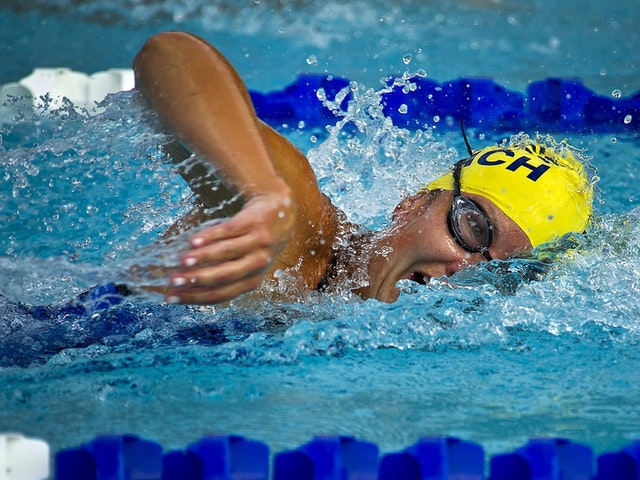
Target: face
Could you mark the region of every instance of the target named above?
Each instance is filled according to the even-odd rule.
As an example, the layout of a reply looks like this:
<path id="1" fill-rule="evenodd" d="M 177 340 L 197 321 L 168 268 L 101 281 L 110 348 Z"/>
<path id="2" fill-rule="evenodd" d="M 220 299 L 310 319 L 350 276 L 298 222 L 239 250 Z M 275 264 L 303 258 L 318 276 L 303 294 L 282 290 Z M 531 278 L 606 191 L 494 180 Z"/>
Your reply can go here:
<path id="1" fill-rule="evenodd" d="M 449 276 L 470 265 L 486 260 L 487 254 L 493 259 L 505 259 L 519 252 L 531 249 L 531 245 L 525 233 L 494 204 L 480 195 L 464 194 L 465 197 L 474 201 L 484 210 L 493 228 L 491 244 L 486 252 L 465 250 L 454 238 L 447 223 L 454 196 L 452 191 L 436 191 L 421 194 L 406 198 L 395 210 L 391 227 L 376 241 L 374 252 L 388 252 L 384 255 L 374 254 L 369 263 L 370 284 L 365 291 L 359 292 L 366 297 L 373 297 L 386 302 L 394 302 L 400 294 L 395 285 L 399 280 L 408 279 L 423 283 L 434 277 Z"/>

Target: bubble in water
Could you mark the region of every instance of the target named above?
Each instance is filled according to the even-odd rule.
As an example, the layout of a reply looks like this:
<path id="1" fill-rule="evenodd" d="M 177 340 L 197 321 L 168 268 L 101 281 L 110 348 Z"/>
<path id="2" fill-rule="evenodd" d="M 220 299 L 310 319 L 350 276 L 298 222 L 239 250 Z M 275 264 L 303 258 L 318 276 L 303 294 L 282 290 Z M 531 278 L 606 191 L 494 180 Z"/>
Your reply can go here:
<path id="1" fill-rule="evenodd" d="M 405 54 L 402 59 L 405 65 L 408 65 L 412 60 L 412 55 L 410 54 Z"/>
<path id="2" fill-rule="evenodd" d="M 606 76 L 607 72 L 605 69 L 601 69 L 600 71 L 600 75 L 602 76 Z"/>
<path id="3" fill-rule="evenodd" d="M 633 119 L 632 114 L 631 116 L 630 114 L 625 116 L 624 121 L 625 124 L 629 124 L 631 123 Z"/>
<path id="4" fill-rule="evenodd" d="M 617 139 L 616 137 L 612 137 L 610 140 L 610 143 L 613 144 L 617 143 Z"/>
<path id="5" fill-rule="evenodd" d="M 620 89 L 614 89 L 611 94 L 612 96 L 616 98 L 620 98 L 622 95 L 622 93 Z"/>
<path id="6" fill-rule="evenodd" d="M 406 114 L 408 111 L 408 106 L 405 104 L 399 105 L 398 112 L 402 114 Z"/>
<path id="7" fill-rule="evenodd" d="M 306 62 L 308 65 L 312 65 L 315 66 L 318 64 L 318 60 L 316 56 L 316 55 L 311 54 L 308 58 L 307 56 Z"/>

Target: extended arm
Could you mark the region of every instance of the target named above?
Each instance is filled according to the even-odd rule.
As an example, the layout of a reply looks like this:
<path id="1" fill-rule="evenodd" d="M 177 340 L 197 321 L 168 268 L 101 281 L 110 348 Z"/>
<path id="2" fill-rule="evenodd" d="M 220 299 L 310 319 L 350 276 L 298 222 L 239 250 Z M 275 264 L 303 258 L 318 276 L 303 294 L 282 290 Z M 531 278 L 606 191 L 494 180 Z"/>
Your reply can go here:
<path id="1" fill-rule="evenodd" d="M 192 249 L 181 258 L 184 270 L 171 277 L 172 288 L 167 292 L 167 300 L 191 303 L 218 303 L 258 287 L 269 269 L 293 266 L 303 257 L 308 239 L 314 236 L 313 228 L 331 232 L 325 217 L 333 215 L 334 210 L 318 190 L 314 175 L 304 156 L 285 139 L 262 123 L 256 116 L 245 86 L 233 68 L 219 52 L 199 38 L 186 33 L 170 32 L 154 36 L 143 47 L 134 60 L 137 87 L 143 92 L 159 115 L 167 129 L 176 134 L 186 146 L 200 157 L 213 164 L 225 182 L 240 193 L 246 202 L 242 210 L 230 220 L 196 233 L 191 240 Z"/>

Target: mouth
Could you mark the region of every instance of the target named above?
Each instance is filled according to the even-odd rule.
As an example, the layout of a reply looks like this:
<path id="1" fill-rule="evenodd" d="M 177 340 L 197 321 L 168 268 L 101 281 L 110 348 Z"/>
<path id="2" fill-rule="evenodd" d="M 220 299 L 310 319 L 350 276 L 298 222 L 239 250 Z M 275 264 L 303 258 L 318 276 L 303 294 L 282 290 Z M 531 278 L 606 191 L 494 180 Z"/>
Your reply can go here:
<path id="1" fill-rule="evenodd" d="M 421 272 L 415 271 L 416 272 L 413 272 L 408 276 L 408 280 L 415 282 L 422 285 L 426 285 L 426 282 L 429 280 L 430 276 L 426 275 L 425 274 Z"/>

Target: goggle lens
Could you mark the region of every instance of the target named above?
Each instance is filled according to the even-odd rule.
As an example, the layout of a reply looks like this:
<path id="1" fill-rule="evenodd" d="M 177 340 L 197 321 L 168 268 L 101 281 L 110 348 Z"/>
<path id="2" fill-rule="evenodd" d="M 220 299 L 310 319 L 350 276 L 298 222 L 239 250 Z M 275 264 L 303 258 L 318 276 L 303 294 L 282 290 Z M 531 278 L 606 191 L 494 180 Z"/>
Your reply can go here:
<path id="1" fill-rule="evenodd" d="M 451 209 L 448 216 L 448 223 L 450 231 L 453 237 L 460 246 L 469 252 L 476 253 L 481 252 L 489 260 L 491 260 L 488 250 L 491 245 L 493 237 L 492 226 L 486 213 L 482 207 L 472 200 L 462 196 L 456 196 L 453 201 Z"/>

